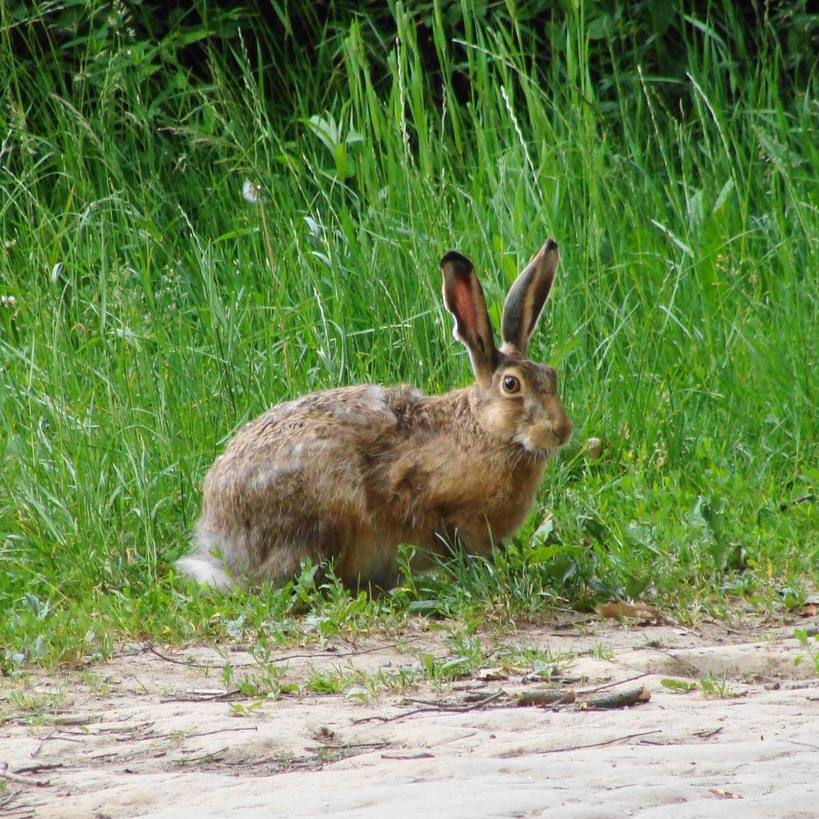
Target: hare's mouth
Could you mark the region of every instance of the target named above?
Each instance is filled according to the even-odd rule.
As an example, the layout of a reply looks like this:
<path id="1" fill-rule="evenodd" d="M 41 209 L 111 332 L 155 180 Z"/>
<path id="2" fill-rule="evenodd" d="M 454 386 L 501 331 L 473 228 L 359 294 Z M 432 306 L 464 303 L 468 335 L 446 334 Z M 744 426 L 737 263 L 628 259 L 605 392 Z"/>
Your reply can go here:
<path id="1" fill-rule="evenodd" d="M 547 457 L 556 447 L 557 442 L 554 436 L 548 432 L 535 438 L 528 432 L 526 433 L 518 433 L 513 440 L 517 444 L 523 448 L 528 456 L 534 459 L 542 459 Z"/>

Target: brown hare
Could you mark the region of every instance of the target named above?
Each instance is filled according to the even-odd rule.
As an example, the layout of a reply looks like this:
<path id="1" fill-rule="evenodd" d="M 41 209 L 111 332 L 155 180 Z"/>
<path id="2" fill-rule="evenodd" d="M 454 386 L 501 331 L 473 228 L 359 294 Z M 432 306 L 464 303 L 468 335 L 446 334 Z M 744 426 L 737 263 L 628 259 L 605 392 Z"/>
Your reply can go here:
<path id="1" fill-rule="evenodd" d="M 549 239 L 521 273 L 506 298 L 502 319 L 502 347 L 496 347 L 481 285 L 469 260 L 455 251 L 441 259 L 444 304 L 455 318 L 454 336 L 467 347 L 476 381 L 469 387 L 429 397 L 409 386 L 386 387 L 367 385 L 327 390 L 277 405 L 240 429 L 205 478 L 203 511 L 195 531 L 196 553 L 177 562 L 180 572 L 217 588 L 229 588 L 234 582 L 283 584 L 298 574 L 301 562 L 334 560 L 334 570 L 345 584 L 388 588 L 398 581 L 396 554 L 400 543 L 420 546 L 418 559 L 445 552 L 456 537 L 470 553 L 482 555 L 518 529 L 529 511 L 549 456 L 570 438 L 573 426 L 558 396 L 555 369 L 526 359 L 528 342 L 546 302 L 558 264 L 557 244 Z"/>

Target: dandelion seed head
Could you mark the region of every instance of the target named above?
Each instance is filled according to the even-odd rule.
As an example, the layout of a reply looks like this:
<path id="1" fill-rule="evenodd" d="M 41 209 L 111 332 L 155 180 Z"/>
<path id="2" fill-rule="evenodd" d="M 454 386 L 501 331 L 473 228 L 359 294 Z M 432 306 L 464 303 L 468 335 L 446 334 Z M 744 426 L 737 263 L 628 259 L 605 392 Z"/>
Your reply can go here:
<path id="1" fill-rule="evenodd" d="M 589 437 L 585 443 L 583 449 L 585 456 L 588 460 L 596 460 L 600 458 L 603 450 L 603 445 L 601 439 L 597 437 Z"/>
<path id="2" fill-rule="evenodd" d="M 242 186 L 242 196 L 249 204 L 259 204 L 262 198 L 261 186 L 257 183 L 253 182 L 249 179 L 245 179 Z"/>

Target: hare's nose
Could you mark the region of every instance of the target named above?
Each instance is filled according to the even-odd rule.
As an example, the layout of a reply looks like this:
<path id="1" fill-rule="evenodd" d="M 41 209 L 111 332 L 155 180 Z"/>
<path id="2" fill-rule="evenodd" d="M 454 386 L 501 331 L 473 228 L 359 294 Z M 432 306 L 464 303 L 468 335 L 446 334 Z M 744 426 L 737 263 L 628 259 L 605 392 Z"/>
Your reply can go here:
<path id="1" fill-rule="evenodd" d="M 564 414 L 562 418 L 554 429 L 554 433 L 558 440 L 561 446 L 566 444 L 571 439 L 573 431 L 573 425 L 570 419 Z"/>

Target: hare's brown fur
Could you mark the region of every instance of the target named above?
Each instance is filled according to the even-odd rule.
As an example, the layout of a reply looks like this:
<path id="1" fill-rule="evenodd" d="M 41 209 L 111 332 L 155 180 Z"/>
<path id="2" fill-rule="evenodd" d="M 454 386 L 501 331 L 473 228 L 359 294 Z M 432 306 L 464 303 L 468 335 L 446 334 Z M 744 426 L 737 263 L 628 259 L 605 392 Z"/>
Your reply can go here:
<path id="1" fill-rule="evenodd" d="M 429 553 L 442 553 L 457 537 L 471 553 L 487 554 L 494 544 L 514 533 L 528 513 L 549 455 L 571 435 L 571 424 L 558 398 L 555 371 L 524 358 L 526 342 L 548 292 L 549 280 L 538 306 L 535 285 L 527 285 L 505 313 L 518 312 L 513 327 L 528 320 L 529 328 L 499 350 L 494 347 L 480 287 L 470 268 L 457 268 L 449 292 L 445 273 L 445 299 L 458 320 L 458 336 L 468 346 L 479 383 L 438 396 L 424 396 L 411 387 L 358 386 L 324 391 L 275 406 L 242 428 L 214 464 L 205 480 L 203 511 L 195 533 L 201 556 L 221 556 L 231 576 L 282 583 L 296 575 L 303 560 L 335 560 L 335 571 L 345 583 L 390 586 L 397 580 L 396 550 L 401 543 L 414 544 Z M 202 557 L 180 560 L 181 569 L 215 585 L 229 585 L 229 578 L 214 566 L 211 576 L 202 576 Z"/>

